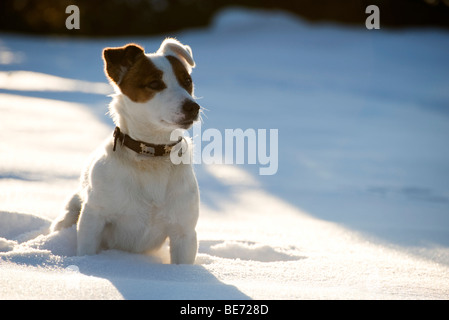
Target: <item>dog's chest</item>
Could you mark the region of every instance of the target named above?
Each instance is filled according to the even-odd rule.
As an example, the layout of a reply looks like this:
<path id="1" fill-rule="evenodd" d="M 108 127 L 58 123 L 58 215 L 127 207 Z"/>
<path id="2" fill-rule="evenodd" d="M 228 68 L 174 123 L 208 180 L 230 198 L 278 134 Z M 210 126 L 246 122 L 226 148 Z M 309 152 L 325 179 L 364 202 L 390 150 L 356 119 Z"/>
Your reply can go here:
<path id="1" fill-rule="evenodd" d="M 161 207 L 167 205 L 168 183 L 171 177 L 172 173 L 169 166 L 168 166 L 163 163 L 157 164 L 159 163 L 147 164 L 143 162 L 142 163 L 138 163 L 136 167 L 131 168 L 132 173 L 130 175 L 134 183 L 131 182 L 131 186 L 130 195 L 133 195 L 133 201 L 135 201 L 142 206 L 148 209 L 156 210 Z"/>
<path id="2" fill-rule="evenodd" d="M 166 239 L 168 230 L 173 223 L 179 223 L 175 208 L 176 208 L 172 195 L 178 191 L 172 189 L 182 188 L 182 184 L 171 183 L 172 179 L 176 179 L 176 169 L 169 166 L 162 165 L 158 166 L 146 166 L 144 171 L 141 166 L 128 167 L 118 178 L 123 189 L 127 191 L 123 193 L 124 205 L 118 211 L 116 207 L 116 216 L 111 216 L 103 237 L 104 246 L 110 248 L 115 248 L 138 252 L 149 250 L 158 246 Z"/>

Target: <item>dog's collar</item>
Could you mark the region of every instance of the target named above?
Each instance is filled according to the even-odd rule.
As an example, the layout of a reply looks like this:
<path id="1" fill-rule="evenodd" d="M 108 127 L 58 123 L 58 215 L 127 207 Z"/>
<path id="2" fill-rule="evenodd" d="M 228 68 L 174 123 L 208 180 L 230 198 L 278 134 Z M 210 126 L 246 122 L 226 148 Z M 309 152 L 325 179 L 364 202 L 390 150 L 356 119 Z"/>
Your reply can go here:
<path id="1" fill-rule="evenodd" d="M 153 144 L 132 139 L 130 136 L 121 132 L 119 127 L 117 126 L 114 131 L 113 135 L 114 139 L 113 151 L 116 151 L 117 140 L 119 140 L 121 144 L 134 151 L 139 154 L 153 156 L 153 157 L 164 156 L 169 155 L 173 147 L 181 141 L 183 137 L 180 137 L 178 141 L 171 144 Z"/>

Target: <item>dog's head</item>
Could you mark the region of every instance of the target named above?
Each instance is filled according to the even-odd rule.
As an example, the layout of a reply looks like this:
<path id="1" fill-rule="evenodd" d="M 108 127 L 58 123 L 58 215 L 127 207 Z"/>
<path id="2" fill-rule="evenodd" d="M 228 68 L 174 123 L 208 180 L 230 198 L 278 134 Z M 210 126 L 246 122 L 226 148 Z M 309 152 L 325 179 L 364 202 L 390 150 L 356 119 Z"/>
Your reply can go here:
<path id="1" fill-rule="evenodd" d="M 144 49 L 138 45 L 132 44 L 116 48 L 106 48 L 103 52 L 103 57 L 105 64 L 105 72 L 118 93 L 121 93 L 127 97 L 128 107 L 124 112 L 137 120 L 149 122 L 157 128 L 165 129 L 188 128 L 198 119 L 200 107 L 193 98 L 193 83 L 190 75 L 195 65 L 190 47 L 182 44 L 177 40 L 169 38 L 163 41 L 158 51 L 151 54 L 145 54 Z"/>

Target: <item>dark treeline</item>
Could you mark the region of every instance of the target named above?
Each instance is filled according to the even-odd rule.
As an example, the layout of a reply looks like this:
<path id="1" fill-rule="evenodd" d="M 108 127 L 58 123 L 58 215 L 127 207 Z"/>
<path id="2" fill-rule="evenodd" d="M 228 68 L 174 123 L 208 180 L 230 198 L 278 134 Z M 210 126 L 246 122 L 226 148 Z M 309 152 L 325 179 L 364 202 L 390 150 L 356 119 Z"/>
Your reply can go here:
<path id="1" fill-rule="evenodd" d="M 288 11 L 309 21 L 318 22 L 324 21 L 364 26 L 366 17 L 365 8 L 372 3 L 380 8 L 380 20 L 383 28 L 396 28 L 430 26 L 449 28 L 449 0 L 347 0 L 343 1 L 327 0 L 203 0 L 1 0 L 0 5 L 0 30 L 14 32 L 42 34 L 64 34 L 90 36 L 143 35 L 161 34 L 189 28 L 203 27 L 208 25 L 218 10 L 232 6 L 236 6 L 265 9 L 274 9 Z M 68 16 L 65 9 L 70 5 L 77 5 L 80 11 L 80 29 L 75 31 L 66 29 L 65 22 Z"/>

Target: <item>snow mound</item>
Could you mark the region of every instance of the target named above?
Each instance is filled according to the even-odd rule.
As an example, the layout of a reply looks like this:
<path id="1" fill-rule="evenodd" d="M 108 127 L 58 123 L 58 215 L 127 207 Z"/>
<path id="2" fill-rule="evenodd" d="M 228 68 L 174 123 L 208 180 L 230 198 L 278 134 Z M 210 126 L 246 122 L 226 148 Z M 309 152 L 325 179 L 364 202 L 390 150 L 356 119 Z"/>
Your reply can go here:
<path id="1" fill-rule="evenodd" d="M 37 216 L 30 214 L 25 214 L 13 212 L 0 211 L 0 238 L 4 238 L 21 242 L 31 239 L 40 234 L 47 232 L 51 222 L 43 217 Z"/>
<path id="2" fill-rule="evenodd" d="M 292 15 L 285 12 L 277 11 L 270 11 L 258 10 L 256 15 L 254 10 L 238 8 L 228 8 L 219 12 L 215 17 L 212 24 L 212 31 L 224 33 L 239 31 L 237 32 L 253 32 L 257 29 L 257 32 L 264 32 L 265 30 L 269 30 L 273 31 L 273 28 L 277 30 L 285 30 L 291 28 L 297 28 L 302 26 L 302 23 Z"/>
<path id="3" fill-rule="evenodd" d="M 4 251 L 8 251 L 12 250 L 17 243 L 16 241 L 10 240 L 4 238 L 0 238 L 0 252 Z"/>
<path id="4" fill-rule="evenodd" d="M 199 253 L 205 253 L 214 256 L 229 259 L 249 260 L 250 261 L 269 262 L 284 261 L 299 260 L 301 257 L 286 251 L 284 248 L 274 248 L 271 246 L 249 241 L 201 241 Z"/>

